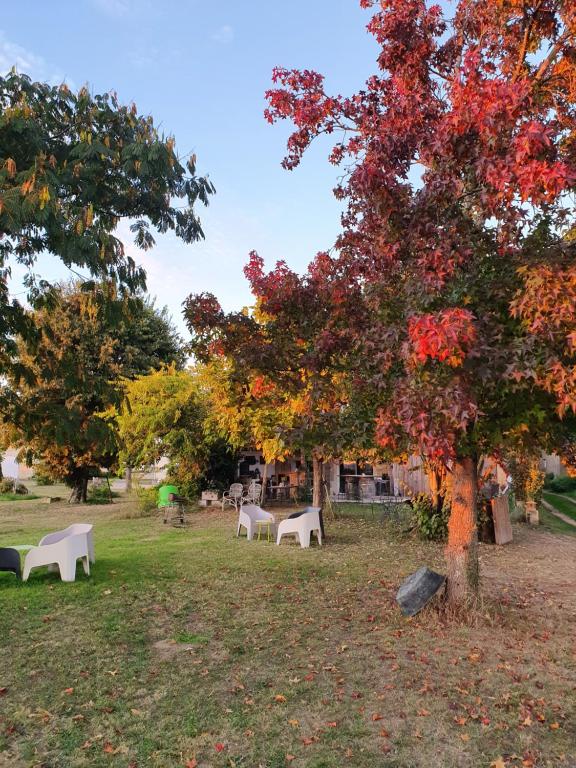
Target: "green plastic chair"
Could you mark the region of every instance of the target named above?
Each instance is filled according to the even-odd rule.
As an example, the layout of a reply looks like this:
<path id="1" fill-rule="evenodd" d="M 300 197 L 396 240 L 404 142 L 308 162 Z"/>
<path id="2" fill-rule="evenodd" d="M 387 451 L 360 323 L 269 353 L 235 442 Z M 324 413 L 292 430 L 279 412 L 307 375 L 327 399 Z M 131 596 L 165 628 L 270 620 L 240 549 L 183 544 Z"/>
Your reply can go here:
<path id="1" fill-rule="evenodd" d="M 179 492 L 177 487 L 172 485 L 163 485 L 158 490 L 158 500 L 157 507 L 160 509 L 167 507 L 178 507 L 178 502 L 170 499 L 170 495 L 173 494 L 178 495 Z"/>

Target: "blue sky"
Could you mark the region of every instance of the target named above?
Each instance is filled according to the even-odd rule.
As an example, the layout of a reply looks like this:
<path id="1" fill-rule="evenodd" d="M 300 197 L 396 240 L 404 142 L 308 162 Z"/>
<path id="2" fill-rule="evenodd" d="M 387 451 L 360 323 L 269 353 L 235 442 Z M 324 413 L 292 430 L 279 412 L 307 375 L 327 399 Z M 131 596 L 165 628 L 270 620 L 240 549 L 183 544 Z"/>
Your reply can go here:
<path id="1" fill-rule="evenodd" d="M 277 65 L 315 69 L 325 74 L 330 92 L 349 93 L 357 89 L 374 69 L 377 48 L 365 29 L 370 14 L 360 9 L 358 0 L 293 0 L 289 4 L 260 0 L 207 2 L 203 0 L 21 0 L 4 4 L 0 27 L 0 69 L 5 70 L 13 65 L 39 79 L 56 82 L 66 81 L 75 88 L 87 83 L 94 92 L 115 90 L 123 102 L 135 102 L 140 112 L 152 114 L 164 131 L 175 135 L 179 154 L 197 152 L 199 171 L 209 173 L 218 191 L 208 210 L 200 210 L 206 235 L 205 243 L 187 246 L 170 236 L 158 237 L 156 249 L 145 254 L 131 248 L 134 257 L 147 268 L 150 293 L 168 307 L 182 331 L 181 303 L 190 292 L 211 291 L 217 295 L 226 309 L 240 308 L 252 301 L 242 272 L 249 250 L 256 249 L 270 267 L 280 257 L 300 272 L 317 251 L 331 246 L 339 228 L 339 208 L 331 193 L 338 172 L 327 163 L 327 145 L 314 147 L 298 170 L 289 173 L 280 167 L 289 126 L 271 126 L 263 119 L 264 93 L 269 86 L 272 68 Z M 65 274 L 57 263 L 45 257 L 40 260 L 37 272 L 52 279 Z"/>

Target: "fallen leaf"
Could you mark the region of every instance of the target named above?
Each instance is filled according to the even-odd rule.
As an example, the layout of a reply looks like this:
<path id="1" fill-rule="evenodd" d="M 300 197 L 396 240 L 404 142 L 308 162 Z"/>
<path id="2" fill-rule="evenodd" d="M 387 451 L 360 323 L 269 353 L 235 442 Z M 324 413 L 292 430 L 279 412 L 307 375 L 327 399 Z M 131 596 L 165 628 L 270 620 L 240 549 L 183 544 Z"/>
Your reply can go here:
<path id="1" fill-rule="evenodd" d="M 467 718 L 463 717 L 454 717 L 454 721 L 457 725 L 464 726 L 467 722 Z"/>
<path id="2" fill-rule="evenodd" d="M 379 734 L 380 736 L 384 738 L 388 738 L 390 737 L 390 733 L 385 729 L 382 729 Z"/>
<path id="3" fill-rule="evenodd" d="M 371 718 L 373 722 L 375 722 L 383 719 L 383 715 L 379 713 L 374 713 Z"/>
<path id="4" fill-rule="evenodd" d="M 292 727 L 298 727 L 299 725 L 299 720 L 295 719 L 289 719 L 288 722 Z"/>
<path id="5" fill-rule="evenodd" d="M 307 737 L 306 737 L 302 739 L 302 743 L 306 746 L 313 744 L 314 739 Z"/>
<path id="6" fill-rule="evenodd" d="M 428 716 L 431 714 L 430 711 L 429 711 L 425 709 L 420 709 L 417 711 L 417 715 L 423 717 Z"/>
<path id="7" fill-rule="evenodd" d="M 294 760 L 295 758 L 295 756 L 291 754 L 286 754 L 285 758 L 286 762 L 290 762 Z"/>
<path id="8" fill-rule="evenodd" d="M 337 727 L 337 722 L 335 721 L 331 721 L 333 722 L 327 722 L 328 727 L 335 728 Z"/>
<path id="9" fill-rule="evenodd" d="M 69 687 L 69 688 L 64 689 L 63 693 L 67 695 L 71 695 L 74 691 L 74 689 L 73 687 Z"/>
<path id="10" fill-rule="evenodd" d="M 281 694 L 278 694 L 274 696 L 274 701 L 278 703 L 284 703 L 286 702 L 286 698 L 285 696 Z"/>
<path id="11" fill-rule="evenodd" d="M 0 687 L 0 696 L 4 696 L 7 692 L 8 691 L 8 687 Z"/>
<path id="12" fill-rule="evenodd" d="M 109 742 L 105 742 L 104 746 L 103 747 L 103 751 L 108 754 L 117 754 L 118 750 L 118 749 L 114 748 L 112 744 Z"/>
<path id="13" fill-rule="evenodd" d="M 214 745 L 215 749 L 218 753 L 222 752 L 225 748 L 225 744 L 219 742 Z"/>
<path id="14" fill-rule="evenodd" d="M 144 713 L 140 710 L 135 708 L 133 708 L 130 710 L 132 715 L 136 716 L 140 716 Z"/>
<path id="15" fill-rule="evenodd" d="M 197 768 L 198 764 L 196 758 L 192 758 L 188 760 L 187 760 L 185 764 L 185 768 Z"/>
<path id="16" fill-rule="evenodd" d="M 494 761 L 490 764 L 490 768 L 506 768 L 504 761 L 502 757 L 499 757 Z"/>
<path id="17" fill-rule="evenodd" d="M 465 733 L 466 734 L 460 734 L 460 739 L 465 742 L 469 741 L 470 737 L 469 734 Z"/>
<path id="18" fill-rule="evenodd" d="M 549 728 L 552 730 L 556 730 L 560 728 L 560 726 L 558 722 L 554 722 L 549 725 Z"/>

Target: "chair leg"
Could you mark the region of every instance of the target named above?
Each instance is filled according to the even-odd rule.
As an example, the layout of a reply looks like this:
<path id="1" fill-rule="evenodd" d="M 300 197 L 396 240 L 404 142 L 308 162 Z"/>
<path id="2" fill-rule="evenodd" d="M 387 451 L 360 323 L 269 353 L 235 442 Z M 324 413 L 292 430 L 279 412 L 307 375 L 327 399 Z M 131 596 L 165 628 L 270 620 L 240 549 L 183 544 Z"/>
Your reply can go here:
<path id="1" fill-rule="evenodd" d="M 86 556 L 82 558 L 82 562 L 85 575 L 90 575 L 90 566 L 89 557 Z"/>
<path id="2" fill-rule="evenodd" d="M 31 569 L 31 568 L 32 567 L 25 563 L 24 569 L 22 575 L 22 581 L 25 582 L 28 580 Z"/>
<path id="3" fill-rule="evenodd" d="M 60 572 L 61 580 L 65 582 L 75 582 L 76 565 L 76 561 L 68 559 L 58 563 Z"/>
<path id="4" fill-rule="evenodd" d="M 318 530 L 316 532 L 318 543 L 321 547 L 322 545 L 322 537 L 321 532 L 322 531 Z"/>
<path id="5" fill-rule="evenodd" d="M 298 536 L 301 548 L 309 548 L 310 544 L 311 532 L 309 532 L 303 533 L 299 531 Z"/>

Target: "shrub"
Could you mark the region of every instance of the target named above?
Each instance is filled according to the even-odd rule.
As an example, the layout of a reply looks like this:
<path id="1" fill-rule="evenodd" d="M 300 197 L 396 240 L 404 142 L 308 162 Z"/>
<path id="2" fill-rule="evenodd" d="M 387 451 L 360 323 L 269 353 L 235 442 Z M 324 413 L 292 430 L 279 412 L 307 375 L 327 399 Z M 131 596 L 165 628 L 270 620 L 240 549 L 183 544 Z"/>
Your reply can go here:
<path id="1" fill-rule="evenodd" d="M 46 465 L 42 462 L 38 462 L 34 467 L 34 479 L 38 485 L 50 486 L 55 484 L 56 480 L 51 474 L 49 470 Z"/>
<path id="2" fill-rule="evenodd" d="M 576 478 L 566 476 L 562 476 L 549 481 L 545 485 L 546 489 L 556 493 L 565 493 L 571 491 L 576 490 Z"/>
<path id="3" fill-rule="evenodd" d="M 155 514 L 157 509 L 158 486 L 156 486 L 149 488 L 138 486 L 136 489 L 137 499 L 138 497 L 138 503 L 142 516 L 151 516 Z"/>
<path id="4" fill-rule="evenodd" d="M 537 465 L 533 464 L 530 468 L 526 479 L 525 488 L 526 496 L 528 500 L 539 502 L 540 501 L 545 480 L 545 474 L 539 469 Z"/>
<path id="5" fill-rule="evenodd" d="M 417 494 L 412 500 L 415 524 L 419 534 L 423 539 L 430 540 L 441 541 L 447 538 L 449 510 L 450 512 L 449 504 L 445 503 L 439 513 L 435 508 L 429 496 L 425 494 Z"/>
<path id="6" fill-rule="evenodd" d="M 24 485 L 10 478 L 5 478 L 0 481 L 0 494 L 8 494 L 27 495 L 29 492 L 28 488 Z"/>
<path id="7" fill-rule="evenodd" d="M 96 485 L 91 484 L 88 489 L 88 503 L 101 504 L 111 503 L 112 499 L 118 495 L 110 489 L 107 483 Z"/>

